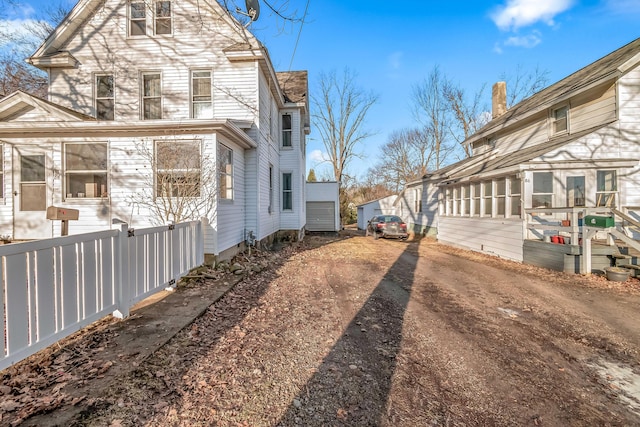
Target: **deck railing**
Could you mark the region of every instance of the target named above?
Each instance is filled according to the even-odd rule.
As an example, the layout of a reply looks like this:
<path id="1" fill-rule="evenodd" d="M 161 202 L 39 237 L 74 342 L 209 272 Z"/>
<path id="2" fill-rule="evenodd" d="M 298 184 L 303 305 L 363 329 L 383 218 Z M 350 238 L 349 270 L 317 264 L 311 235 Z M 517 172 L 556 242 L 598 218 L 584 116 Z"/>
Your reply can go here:
<path id="1" fill-rule="evenodd" d="M 120 317 L 127 317 L 132 305 L 150 295 L 171 286 L 191 269 L 204 263 L 204 243 L 202 226 L 199 220 L 185 223 L 138 230 L 129 229 L 127 224 L 120 224 L 118 229 L 0 246 L 0 289 L 2 297 L 0 304 L 0 316 L 3 321 L 3 338 L 0 342 L 0 371 L 90 324 L 110 314 Z"/>

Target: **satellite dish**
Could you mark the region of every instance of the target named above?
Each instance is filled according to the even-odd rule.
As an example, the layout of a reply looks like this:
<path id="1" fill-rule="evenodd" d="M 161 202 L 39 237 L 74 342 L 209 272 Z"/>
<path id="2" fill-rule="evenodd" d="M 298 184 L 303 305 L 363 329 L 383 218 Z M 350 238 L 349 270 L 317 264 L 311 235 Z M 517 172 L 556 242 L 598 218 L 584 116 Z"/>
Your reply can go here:
<path id="1" fill-rule="evenodd" d="M 257 20 L 260 12 L 260 8 L 258 0 L 245 0 L 246 8 L 246 12 L 242 11 L 240 8 L 236 8 L 236 13 L 246 16 L 250 18 L 249 22 L 243 28 L 247 28 L 252 22 Z"/>
<path id="2" fill-rule="evenodd" d="M 260 10 L 260 6 L 258 0 L 247 0 L 245 1 L 247 13 L 246 14 L 250 17 L 251 21 L 255 21 L 259 18 Z"/>

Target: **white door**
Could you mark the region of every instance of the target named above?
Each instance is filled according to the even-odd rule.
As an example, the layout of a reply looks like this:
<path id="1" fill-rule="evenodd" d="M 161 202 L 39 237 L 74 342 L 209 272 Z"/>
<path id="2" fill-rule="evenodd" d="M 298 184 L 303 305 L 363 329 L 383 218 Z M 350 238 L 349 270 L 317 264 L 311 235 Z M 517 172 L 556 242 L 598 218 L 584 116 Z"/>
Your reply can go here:
<path id="1" fill-rule="evenodd" d="M 46 219 L 46 213 L 47 203 L 50 198 L 50 190 L 48 186 L 48 180 L 47 155 L 44 149 L 30 146 L 15 146 L 13 159 L 14 169 L 13 185 L 14 209 L 14 239 L 19 240 L 39 239 L 52 237 L 52 222 Z"/>

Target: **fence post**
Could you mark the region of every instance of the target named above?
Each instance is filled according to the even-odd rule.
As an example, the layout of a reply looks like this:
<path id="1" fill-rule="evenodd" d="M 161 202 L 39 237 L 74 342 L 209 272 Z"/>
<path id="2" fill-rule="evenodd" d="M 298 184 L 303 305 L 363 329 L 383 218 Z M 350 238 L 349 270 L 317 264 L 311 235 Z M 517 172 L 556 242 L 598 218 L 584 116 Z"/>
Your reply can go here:
<path id="1" fill-rule="evenodd" d="M 130 270 L 129 265 L 128 224 L 122 222 L 119 226 L 119 231 L 117 241 L 117 255 L 114 260 L 116 274 L 115 274 L 117 298 L 117 309 L 113 312 L 113 316 L 117 318 L 123 319 L 129 316 L 130 302 Z"/>
<path id="2" fill-rule="evenodd" d="M 180 268 L 176 269 L 176 263 L 175 259 L 177 250 L 178 254 L 178 259 L 179 259 L 184 248 L 180 247 L 176 248 L 174 244 L 175 221 L 170 220 L 166 222 L 167 230 L 167 238 L 165 244 L 166 245 L 163 249 L 165 256 L 168 256 L 168 264 L 171 271 L 169 285 L 165 287 L 165 291 L 173 292 L 176 288 L 177 278 Z"/>

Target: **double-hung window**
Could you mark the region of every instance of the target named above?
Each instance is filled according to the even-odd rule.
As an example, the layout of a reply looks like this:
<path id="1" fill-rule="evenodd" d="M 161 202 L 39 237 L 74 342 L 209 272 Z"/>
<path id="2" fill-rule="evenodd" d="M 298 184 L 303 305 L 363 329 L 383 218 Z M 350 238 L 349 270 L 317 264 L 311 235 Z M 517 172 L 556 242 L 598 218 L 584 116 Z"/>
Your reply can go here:
<path id="1" fill-rule="evenodd" d="M 289 211 L 293 209 L 293 199 L 292 178 L 292 173 L 282 173 L 282 210 Z"/>
<path id="2" fill-rule="evenodd" d="M 195 70 L 191 72 L 192 90 L 192 118 L 213 118 L 212 90 L 211 71 L 207 70 Z"/>
<path id="3" fill-rule="evenodd" d="M 533 189 L 531 207 L 534 208 L 549 208 L 553 207 L 553 176 L 552 172 L 533 172 Z"/>
<path id="4" fill-rule="evenodd" d="M 96 118 L 99 120 L 114 120 L 114 114 L 115 106 L 114 97 L 115 93 L 114 88 L 114 76 L 110 74 L 102 74 L 100 75 L 96 75 L 95 86 L 95 100 Z"/>
<path id="5" fill-rule="evenodd" d="M 289 114 L 283 114 L 282 117 L 282 147 L 292 147 L 292 116 Z"/>
<path id="6" fill-rule="evenodd" d="M 144 120 L 158 119 L 162 119 L 162 104 L 161 81 L 161 74 L 156 72 L 152 73 L 142 73 L 142 95 L 143 117 Z"/>
<path id="7" fill-rule="evenodd" d="M 617 174 L 615 170 L 598 170 L 597 175 L 596 206 L 616 207 L 617 180 Z"/>
<path id="8" fill-rule="evenodd" d="M 569 118 L 569 107 L 566 105 L 561 107 L 554 109 L 551 114 L 552 128 L 552 135 L 556 135 L 568 132 Z"/>
<path id="9" fill-rule="evenodd" d="M 130 1 L 129 6 L 129 36 L 140 36 L 146 34 L 146 5 L 144 1 Z"/>
<path id="10" fill-rule="evenodd" d="M 108 196 L 108 183 L 107 176 L 108 152 L 106 143 L 64 143 L 64 163 L 65 185 L 66 198 L 99 198 Z"/>
<path id="11" fill-rule="evenodd" d="M 219 199 L 233 200 L 233 151 L 228 147 L 222 144 L 218 144 L 217 155 L 218 159 L 217 163 L 218 167 L 218 182 Z"/>
<path id="12" fill-rule="evenodd" d="M 201 143 L 197 140 L 186 140 L 182 141 L 168 140 L 156 141 L 156 196 L 164 198 L 196 198 L 201 196 Z"/>
<path id="13" fill-rule="evenodd" d="M 171 1 L 156 1 L 155 6 L 155 34 L 160 35 L 172 34 L 172 24 L 171 5 Z"/>

